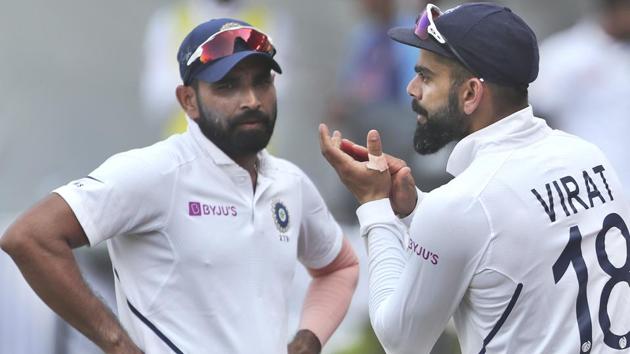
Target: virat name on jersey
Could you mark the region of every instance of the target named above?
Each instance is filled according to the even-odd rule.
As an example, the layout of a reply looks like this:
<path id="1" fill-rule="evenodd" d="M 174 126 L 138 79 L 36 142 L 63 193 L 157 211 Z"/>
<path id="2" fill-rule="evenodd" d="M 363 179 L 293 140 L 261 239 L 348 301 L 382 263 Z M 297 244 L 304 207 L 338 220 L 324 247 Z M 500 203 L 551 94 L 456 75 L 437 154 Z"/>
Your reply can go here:
<path id="1" fill-rule="evenodd" d="M 581 171 L 581 177 L 565 176 L 553 181 L 546 183 L 544 189 L 547 192 L 539 192 L 536 188 L 530 189 L 548 216 L 552 223 L 556 220 L 556 213 L 555 206 L 561 205 L 565 215 L 569 216 L 577 213 L 581 210 L 586 210 L 597 205 L 597 200 L 603 204 L 614 199 L 613 194 L 606 179 L 605 173 L 605 169 L 601 164 L 593 167 L 590 171 L 585 170 Z M 580 179 L 584 183 L 577 183 Z M 601 193 L 603 189 L 607 193 Z M 582 184 L 584 188 L 580 188 Z M 581 206 L 581 208 L 575 206 Z"/>

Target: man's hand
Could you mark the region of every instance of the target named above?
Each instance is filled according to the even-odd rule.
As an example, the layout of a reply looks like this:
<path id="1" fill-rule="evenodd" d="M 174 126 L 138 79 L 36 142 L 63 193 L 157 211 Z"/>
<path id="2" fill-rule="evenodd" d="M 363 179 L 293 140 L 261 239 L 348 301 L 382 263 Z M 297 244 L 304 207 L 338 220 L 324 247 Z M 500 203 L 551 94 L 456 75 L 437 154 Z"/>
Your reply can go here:
<path id="1" fill-rule="evenodd" d="M 297 332 L 294 338 L 288 346 L 288 354 L 320 354 L 322 347 L 320 341 L 314 333 L 306 329 L 302 329 Z"/>
<path id="2" fill-rule="evenodd" d="M 392 208 L 397 215 L 406 216 L 410 214 L 416 206 L 417 200 L 417 192 L 415 186 L 415 182 L 411 174 L 411 170 L 404 160 L 385 154 L 391 178 L 391 188 L 389 197 Z M 342 139 L 339 145 L 341 150 L 348 154 L 354 159 L 358 161 L 368 161 L 368 151 L 366 147 L 357 144 L 347 139 Z"/>
<path id="3" fill-rule="evenodd" d="M 322 154 L 336 171 L 341 180 L 355 197 L 360 204 L 379 199 L 388 198 L 391 186 L 391 175 L 386 171 L 380 172 L 367 167 L 368 162 L 361 162 L 356 160 L 341 150 L 341 134 L 336 130 L 331 138 L 328 128 L 325 124 L 320 124 L 319 130 L 320 134 L 320 146 Z M 372 130 L 368 132 L 367 141 L 367 149 L 369 154 L 376 156 L 383 156 L 380 137 L 376 130 Z"/>

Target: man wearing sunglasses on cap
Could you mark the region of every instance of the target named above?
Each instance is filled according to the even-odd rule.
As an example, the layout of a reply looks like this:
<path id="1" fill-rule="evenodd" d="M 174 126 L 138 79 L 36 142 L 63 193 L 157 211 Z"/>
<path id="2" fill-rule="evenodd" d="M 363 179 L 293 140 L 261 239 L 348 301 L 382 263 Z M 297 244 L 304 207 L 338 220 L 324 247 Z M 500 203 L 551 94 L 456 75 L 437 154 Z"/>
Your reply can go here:
<path id="1" fill-rule="evenodd" d="M 447 169 L 456 178 L 428 194 L 417 190 L 404 162 L 384 154 L 377 130 L 368 132 L 367 149 L 347 141 L 336 131 L 330 138 L 327 126 L 320 125 L 321 151 L 362 206 L 357 209 L 362 235 L 367 238 L 369 265 L 369 312 L 374 331 L 388 353 L 428 353 L 452 316 L 463 353 L 608 353 L 629 352 L 630 322 L 630 232 L 630 210 L 616 171 L 597 147 L 574 136 L 549 128 L 543 120 L 534 117 L 527 100 L 527 87 L 538 74 L 538 47 L 535 35 L 525 22 L 507 8 L 487 3 L 470 3 L 442 12 L 430 3 L 413 28 L 394 28 L 388 34 L 398 42 L 420 48 L 416 72 L 407 89 L 412 98 L 412 108 L 418 115 L 413 147 L 420 154 L 433 153 L 451 141 L 459 140 L 448 160 Z"/>
<path id="2" fill-rule="evenodd" d="M 34 290 L 57 313 L 108 353 L 319 353 L 347 311 L 358 278 L 358 261 L 310 179 L 296 166 L 265 151 L 276 121 L 276 100 L 273 71 L 282 72 L 273 57 L 276 51 L 269 37 L 243 21 L 217 18 L 197 26 L 182 42 L 177 57 L 183 84 L 176 88 L 176 97 L 189 118 L 188 131 L 151 146 L 114 155 L 86 177 L 61 187 L 19 218 L 7 231 L 1 241 L 2 248 L 11 255 Z M 91 292 L 85 284 L 70 251 L 74 248 L 106 241 L 113 263 L 119 322 Z M 298 259 L 313 277 L 305 299 L 298 332 L 287 346 L 288 330 L 287 308 L 293 275 Z"/>

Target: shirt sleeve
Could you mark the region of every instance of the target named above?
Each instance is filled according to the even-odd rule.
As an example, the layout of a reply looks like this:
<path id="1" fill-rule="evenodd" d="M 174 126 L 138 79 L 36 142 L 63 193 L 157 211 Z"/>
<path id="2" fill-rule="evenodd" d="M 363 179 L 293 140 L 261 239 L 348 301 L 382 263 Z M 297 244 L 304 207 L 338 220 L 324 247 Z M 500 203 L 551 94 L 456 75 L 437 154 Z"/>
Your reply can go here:
<path id="1" fill-rule="evenodd" d="M 341 228 L 330 212 L 317 189 L 307 176 L 303 176 L 301 185 L 303 202 L 303 212 L 298 245 L 298 257 L 301 263 L 308 268 L 317 269 L 323 268 L 332 262 L 340 252 L 342 244 L 343 237 Z"/>
<path id="2" fill-rule="evenodd" d="M 160 172 L 156 166 L 140 158 L 123 154 L 118 154 L 109 159 L 86 177 L 74 181 L 53 191 L 61 196 L 70 206 L 87 236 L 90 246 L 94 246 L 105 240 L 118 235 L 129 234 L 141 234 L 157 230 L 162 227 L 166 216 L 172 195 L 172 185 L 166 176 Z"/>
<path id="3" fill-rule="evenodd" d="M 392 212 L 388 199 L 366 203 L 357 210 L 362 234 L 367 234 L 369 293 L 369 313 L 374 331 L 387 352 L 404 353 L 426 353 L 430 351 L 463 297 L 486 246 L 490 231 L 484 209 L 476 202 L 468 203 L 464 201 L 444 202 L 438 197 L 432 198 L 430 192 L 425 197 L 420 208 L 416 212 L 411 226 L 409 244 L 404 243 L 404 227 Z"/>

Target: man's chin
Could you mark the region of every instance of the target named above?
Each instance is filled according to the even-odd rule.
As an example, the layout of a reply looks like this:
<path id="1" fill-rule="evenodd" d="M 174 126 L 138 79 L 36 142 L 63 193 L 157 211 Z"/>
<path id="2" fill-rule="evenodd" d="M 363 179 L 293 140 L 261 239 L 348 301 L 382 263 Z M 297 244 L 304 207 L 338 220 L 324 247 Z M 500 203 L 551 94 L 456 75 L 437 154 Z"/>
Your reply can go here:
<path id="1" fill-rule="evenodd" d="M 436 153 L 448 144 L 450 142 L 444 142 L 432 141 L 428 139 L 419 139 L 418 137 L 414 137 L 414 149 L 418 154 L 423 155 L 428 155 Z"/>
<path id="2" fill-rule="evenodd" d="M 414 149 L 417 153 L 424 156 L 426 155 L 430 155 L 438 152 L 443 147 L 434 148 L 436 147 L 429 147 L 421 146 L 419 147 L 418 146 L 414 147 Z"/>
<path id="3" fill-rule="evenodd" d="M 244 123 L 236 125 L 231 128 L 231 135 L 236 139 L 255 139 L 262 140 L 266 139 L 269 140 L 271 136 L 273 128 L 271 128 L 266 124 L 259 122 L 253 123 Z"/>
<path id="4" fill-rule="evenodd" d="M 271 135 L 267 133 L 264 129 L 248 129 L 237 131 L 232 141 L 234 145 L 240 152 L 247 153 L 255 153 L 265 148 L 268 144 L 270 140 Z"/>
<path id="5" fill-rule="evenodd" d="M 266 127 L 260 126 L 253 126 L 249 127 L 243 127 L 235 129 L 232 133 L 233 139 L 235 141 L 242 139 L 248 140 L 263 141 L 269 141 L 271 137 L 271 134 Z"/>

